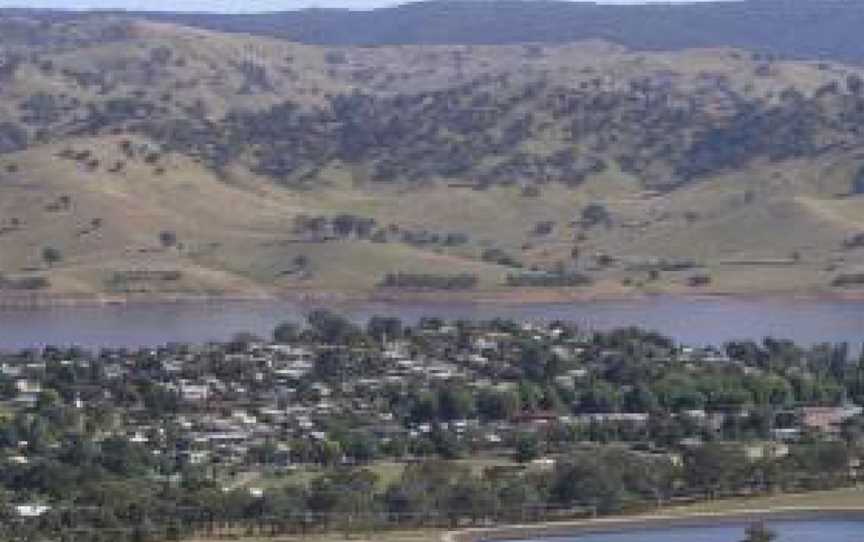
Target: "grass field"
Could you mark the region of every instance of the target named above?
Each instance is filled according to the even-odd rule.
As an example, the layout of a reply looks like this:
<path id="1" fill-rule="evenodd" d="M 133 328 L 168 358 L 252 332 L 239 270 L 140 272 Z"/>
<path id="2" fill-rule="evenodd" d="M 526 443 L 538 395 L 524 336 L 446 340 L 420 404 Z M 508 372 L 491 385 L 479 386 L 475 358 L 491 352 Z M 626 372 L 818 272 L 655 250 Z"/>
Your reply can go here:
<path id="1" fill-rule="evenodd" d="M 844 239 L 864 229 L 862 198 L 833 198 L 849 172 L 831 163 L 803 165 L 780 175 L 776 165 L 706 181 L 659 198 L 641 197 L 618 172 L 608 172 L 576 189 L 555 185 L 545 186 L 538 197 L 523 197 L 518 187 L 499 187 L 482 191 L 436 186 L 401 189 L 354 185 L 337 170 L 330 171 L 334 181 L 312 190 L 295 190 L 273 184 L 242 170 L 221 178 L 190 159 L 170 154 L 160 163 L 166 172 L 154 176 L 153 166 L 131 159 L 121 174 L 104 170 L 118 159 L 119 137 L 81 138 L 63 145 L 46 146 L 2 158 L 0 165 L 17 164 L 17 174 L 0 174 L 5 197 L 0 202 L 0 227 L 17 218 L 21 225 L 0 235 L 0 273 L 12 276 L 41 275 L 50 279 L 54 294 L 114 295 L 128 293 L 110 282 L 113 275 L 132 270 L 179 270 L 183 278 L 172 282 L 145 282 L 132 285 L 134 294 L 195 294 L 259 297 L 291 292 L 337 292 L 355 296 L 371 295 L 386 272 L 477 274 L 479 293 L 496 295 L 509 291 L 503 284 L 511 268 L 481 261 L 481 253 L 488 248 L 500 248 L 527 266 L 573 265 L 571 250 L 578 244 L 580 255 L 576 266 L 597 280 L 595 287 L 570 290 L 576 294 L 693 293 L 828 292 L 834 276 L 864 269 L 864 251 L 842 249 Z M 332 216 L 343 211 L 375 219 L 382 226 L 397 224 L 399 228 L 468 235 L 469 243 L 456 247 L 416 247 L 394 240 L 384 244 L 357 240 L 305 243 L 294 242 L 293 220 L 298 214 Z M 600 201 L 611 211 L 615 227 L 580 230 L 572 226 L 584 205 Z M 652 279 L 638 264 L 658 258 L 693 260 L 703 269 L 663 273 Z M 66 147 L 91 151 L 103 166 L 93 172 L 57 155 Z M 685 282 L 694 272 L 710 273 L 714 281 L 704 288 L 690 289 Z M 310 273 L 303 280 L 287 272 L 300 254 L 308 259 Z M 64 260 L 48 267 L 40 256 L 47 245 L 61 250 Z M 180 244 L 172 249 L 159 246 L 160 231 L 174 231 Z M 593 263 L 596 254 L 610 254 L 618 263 L 602 269 Z M 533 233 L 538 222 L 554 222 L 552 234 L 539 236 Z M 69 209 L 49 210 L 63 195 L 71 198 Z M 762 176 L 759 190 L 752 195 L 752 176 Z M 772 265 L 795 254 L 798 259 L 791 265 Z M 97 218 L 102 223 L 96 230 L 89 226 Z"/>
<path id="2" fill-rule="evenodd" d="M 303 468 L 296 471 L 283 474 L 260 473 L 253 476 L 249 476 L 247 481 L 241 484 L 245 487 L 255 487 L 265 489 L 273 489 L 293 485 L 304 486 L 316 478 L 325 474 L 327 470 L 315 468 Z M 399 479 L 408 464 L 388 461 L 381 461 L 369 465 L 365 468 L 377 475 L 379 488 L 383 489 Z M 484 470 L 491 467 L 508 466 L 514 466 L 518 464 L 510 459 L 491 457 L 480 457 L 478 458 L 453 460 L 454 467 L 466 467 L 476 475 L 482 474 Z"/>
<path id="3" fill-rule="evenodd" d="M 813 508 L 836 509 L 864 509 L 864 489 L 856 487 L 827 491 L 822 491 L 799 494 L 790 494 L 744 499 L 730 499 L 666 509 L 663 513 L 674 514 L 723 513 L 729 513 L 780 508 Z"/>

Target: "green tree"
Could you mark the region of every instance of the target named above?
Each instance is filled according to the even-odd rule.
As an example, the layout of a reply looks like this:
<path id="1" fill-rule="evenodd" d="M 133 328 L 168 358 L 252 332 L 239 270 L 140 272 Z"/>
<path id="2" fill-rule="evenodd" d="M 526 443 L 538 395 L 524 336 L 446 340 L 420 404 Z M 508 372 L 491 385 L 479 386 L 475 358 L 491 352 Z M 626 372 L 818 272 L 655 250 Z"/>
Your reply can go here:
<path id="1" fill-rule="evenodd" d="M 276 326 L 273 332 L 273 339 L 275 343 L 288 344 L 295 342 L 299 337 L 300 332 L 298 325 L 292 322 L 282 322 Z"/>
<path id="2" fill-rule="evenodd" d="M 706 443 L 689 452 L 685 459 L 685 476 L 691 487 L 704 491 L 708 497 L 713 497 L 721 489 L 738 487 L 741 483 L 745 474 L 746 459 L 740 447 L 721 444 Z"/>
<path id="3" fill-rule="evenodd" d="M 365 464 L 377 458 L 380 452 L 378 443 L 374 437 L 369 432 L 355 432 L 350 435 L 343 444 L 346 455 L 358 463 Z"/>
<path id="4" fill-rule="evenodd" d="M 354 324 L 344 317 L 326 309 L 316 309 L 311 312 L 307 318 L 309 324 L 316 336 L 323 342 L 334 344 L 343 344 L 356 337 L 360 334 L 359 329 Z"/>
<path id="5" fill-rule="evenodd" d="M 177 242 L 177 236 L 175 232 L 168 230 L 164 230 L 159 233 L 159 240 L 161 245 L 165 248 L 170 248 L 176 246 Z"/>
<path id="6" fill-rule="evenodd" d="M 537 435 L 533 433 L 522 433 L 516 438 L 514 458 L 518 463 L 526 463 L 538 458 L 540 456 L 541 450 L 540 441 Z"/>
<path id="7" fill-rule="evenodd" d="M 590 386 L 579 395 L 579 409 L 586 412 L 615 412 L 619 410 L 621 401 L 620 393 L 617 387 L 607 382 L 601 380 L 593 381 Z"/>
<path id="8" fill-rule="evenodd" d="M 611 224 L 611 217 L 607 209 L 604 205 L 597 203 L 592 203 L 583 208 L 581 215 L 581 222 L 583 226 L 588 228 L 599 225 L 610 226 Z"/>
<path id="9" fill-rule="evenodd" d="M 508 420 L 515 416 L 519 412 L 520 402 L 519 397 L 515 392 L 507 390 L 501 391 L 487 388 L 482 390 L 478 395 L 477 400 L 477 410 L 480 416 L 486 420 Z"/>
<path id="10" fill-rule="evenodd" d="M 46 413 L 62 404 L 62 401 L 58 393 L 52 389 L 45 389 L 38 396 L 36 407 L 38 411 Z"/>
<path id="11" fill-rule="evenodd" d="M 619 509 L 626 490 L 623 481 L 620 465 L 608 461 L 604 454 L 595 452 L 581 452 L 559 462 L 556 466 L 551 487 L 552 497 L 559 503 L 569 505 L 577 504 L 593 506 L 599 512 L 612 512 Z"/>
<path id="12" fill-rule="evenodd" d="M 772 530 L 763 522 L 757 522 L 748 526 L 745 531 L 745 537 L 743 542 L 770 542 L 777 537 L 776 533 Z"/>
<path id="13" fill-rule="evenodd" d="M 476 413 L 476 407 L 473 394 L 468 390 L 460 387 L 452 386 L 447 386 L 439 393 L 439 410 L 441 418 L 449 421 L 458 420 L 462 420 L 473 417 Z"/>
<path id="14" fill-rule="evenodd" d="M 367 334 L 377 340 L 382 341 L 385 337 L 389 340 L 394 340 L 402 338 L 403 334 L 403 325 L 402 320 L 396 317 L 374 316 L 368 321 L 367 328 Z"/>
<path id="15" fill-rule="evenodd" d="M 439 396 L 437 393 L 425 391 L 411 397 L 410 418 L 415 423 L 434 421 L 438 418 L 440 409 Z"/>
<path id="16" fill-rule="evenodd" d="M 42 258 L 46 264 L 51 267 L 64 260 L 62 252 L 58 249 L 53 247 L 48 246 L 43 248 L 42 253 Z"/>

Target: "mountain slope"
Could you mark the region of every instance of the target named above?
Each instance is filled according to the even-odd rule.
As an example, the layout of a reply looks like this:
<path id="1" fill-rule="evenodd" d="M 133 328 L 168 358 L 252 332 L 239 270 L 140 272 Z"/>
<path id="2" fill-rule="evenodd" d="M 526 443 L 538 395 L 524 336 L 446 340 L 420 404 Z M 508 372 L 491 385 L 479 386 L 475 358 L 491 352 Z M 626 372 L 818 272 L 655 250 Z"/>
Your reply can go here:
<path id="1" fill-rule="evenodd" d="M 115 17 L 59 20 L 42 25 L 42 41 L 26 30 L 33 21 L 21 16 L 8 23 L 20 31 L 0 37 L 0 289 L 6 297 L 27 298 L 31 295 L 136 296 L 230 295 L 242 297 L 327 292 L 356 296 L 461 295 L 522 299 L 665 292 L 731 293 L 855 293 L 864 284 L 864 214 L 864 82 L 860 68 L 836 63 L 773 60 L 743 50 L 724 48 L 661 52 L 634 51 L 602 41 L 556 45 L 327 47 Z"/>
<path id="2" fill-rule="evenodd" d="M 275 13 L 230 15 L 206 14 L 139 13 L 132 15 L 223 31 L 268 35 L 319 45 L 506 44 L 530 42 L 562 43 L 590 39 L 606 39 L 632 48 L 662 50 L 702 47 L 730 46 L 796 58 L 818 58 L 858 62 L 864 59 L 864 46 L 859 38 L 864 19 L 864 6 L 853 0 L 757 0 L 639 5 L 599 5 L 587 2 L 535 0 L 431 0 L 371 11 L 328 10 L 315 9 Z M 17 11 L 49 20 L 79 18 L 78 13 Z"/>

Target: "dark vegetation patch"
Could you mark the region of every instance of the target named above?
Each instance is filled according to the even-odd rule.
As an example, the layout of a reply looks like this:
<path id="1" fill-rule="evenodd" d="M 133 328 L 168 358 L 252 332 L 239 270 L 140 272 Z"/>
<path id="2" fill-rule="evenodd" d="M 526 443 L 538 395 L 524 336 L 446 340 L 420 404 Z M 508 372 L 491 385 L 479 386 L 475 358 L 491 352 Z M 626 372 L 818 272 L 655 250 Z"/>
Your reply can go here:
<path id="1" fill-rule="evenodd" d="M 575 272 L 565 273 L 535 272 L 523 272 L 525 273 L 512 274 L 508 275 L 506 280 L 508 286 L 521 287 L 572 287 L 587 286 L 591 285 L 593 281 L 590 276 Z"/>
<path id="2" fill-rule="evenodd" d="M 864 286 L 864 273 L 851 273 L 847 274 L 843 274 L 836 276 L 832 282 L 832 286 L 842 288 Z"/>
<path id="3" fill-rule="evenodd" d="M 385 288 L 423 289 L 436 290 L 467 290 L 474 289 L 478 283 L 478 279 L 476 275 L 470 274 L 455 274 L 451 275 L 429 274 L 399 273 L 392 273 L 386 275 L 379 285 L 380 287 Z"/>
<path id="4" fill-rule="evenodd" d="M 49 289 L 50 283 L 47 278 L 39 276 L 29 276 L 13 278 L 0 274 L 0 290 L 19 290 L 28 291 Z"/>

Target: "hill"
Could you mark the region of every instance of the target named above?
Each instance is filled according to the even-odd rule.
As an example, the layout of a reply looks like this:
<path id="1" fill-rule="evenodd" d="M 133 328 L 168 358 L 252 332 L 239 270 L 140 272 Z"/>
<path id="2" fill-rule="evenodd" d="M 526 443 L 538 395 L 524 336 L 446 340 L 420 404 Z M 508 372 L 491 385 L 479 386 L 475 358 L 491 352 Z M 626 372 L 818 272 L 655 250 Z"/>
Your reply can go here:
<path id="1" fill-rule="evenodd" d="M 864 132 L 864 82 L 860 68 L 837 63 L 781 60 L 734 48 L 639 52 L 604 41 L 557 44 L 326 47 L 115 16 L 44 20 L 18 13 L 0 19 L 7 32 L 0 39 L 0 287 L 12 299 L 48 295 L 132 297 L 211 295 L 242 297 L 330 292 L 354 296 L 465 295 L 523 300 L 665 292 L 732 293 L 856 293 L 864 284 Z"/>
<path id="2" fill-rule="evenodd" d="M 604 39 L 635 49 L 670 50 L 704 47 L 731 46 L 787 57 L 859 62 L 864 58 L 864 48 L 859 37 L 864 18 L 864 6 L 854 0 L 755 0 L 639 5 L 609 5 L 556 0 L 430 0 L 370 11 L 314 9 L 272 13 L 231 15 L 205 14 L 137 13 L 133 16 L 202 27 L 213 30 L 268 35 L 305 43 L 334 46 L 371 45 L 511 44 L 529 42 L 563 43 L 591 39 Z M 49 12 L 25 12 L 49 20 L 82 17 L 76 13 Z"/>

